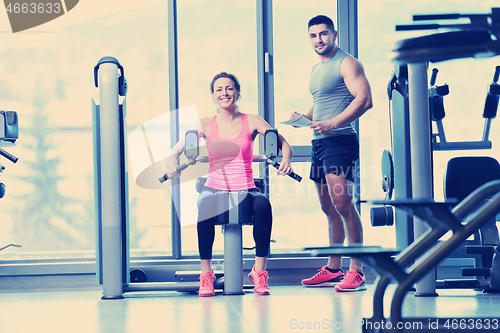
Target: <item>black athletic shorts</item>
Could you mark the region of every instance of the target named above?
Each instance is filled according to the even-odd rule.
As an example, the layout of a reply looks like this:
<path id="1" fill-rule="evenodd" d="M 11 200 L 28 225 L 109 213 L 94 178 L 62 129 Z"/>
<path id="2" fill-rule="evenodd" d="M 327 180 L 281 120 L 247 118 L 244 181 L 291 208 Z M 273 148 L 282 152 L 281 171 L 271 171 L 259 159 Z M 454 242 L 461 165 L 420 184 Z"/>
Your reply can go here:
<path id="1" fill-rule="evenodd" d="M 326 173 L 332 173 L 337 175 L 343 174 L 345 178 L 353 182 L 356 170 L 355 163 L 359 156 L 359 140 L 356 133 L 341 135 L 312 140 L 311 164 L 310 179 L 319 183 L 326 184 Z"/>

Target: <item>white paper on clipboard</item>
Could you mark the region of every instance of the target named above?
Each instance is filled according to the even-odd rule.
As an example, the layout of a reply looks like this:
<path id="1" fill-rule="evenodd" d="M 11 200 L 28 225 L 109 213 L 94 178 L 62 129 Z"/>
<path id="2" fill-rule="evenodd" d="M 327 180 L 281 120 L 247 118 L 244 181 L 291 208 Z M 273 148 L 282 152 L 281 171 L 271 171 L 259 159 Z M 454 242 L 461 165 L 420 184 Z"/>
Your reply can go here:
<path id="1" fill-rule="evenodd" d="M 294 126 L 299 127 L 308 127 L 312 122 L 312 121 L 305 117 L 299 114 L 296 115 L 296 116 L 286 121 L 279 122 L 282 124 Z"/>

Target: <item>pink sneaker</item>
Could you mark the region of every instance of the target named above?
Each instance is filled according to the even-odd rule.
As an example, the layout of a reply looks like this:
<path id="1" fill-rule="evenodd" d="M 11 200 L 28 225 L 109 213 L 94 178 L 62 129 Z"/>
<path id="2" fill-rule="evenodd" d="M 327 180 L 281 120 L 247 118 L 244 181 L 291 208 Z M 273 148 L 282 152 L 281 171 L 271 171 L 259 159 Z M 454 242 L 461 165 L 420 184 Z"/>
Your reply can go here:
<path id="1" fill-rule="evenodd" d="M 210 296 L 214 296 L 215 295 L 214 288 L 214 283 L 216 279 L 215 274 L 214 274 L 212 269 L 212 271 L 203 273 L 200 276 L 200 283 L 199 293 L 198 293 L 200 297 Z"/>
<path id="2" fill-rule="evenodd" d="M 248 276 L 251 282 L 255 284 L 254 291 L 256 294 L 261 295 L 269 295 L 270 291 L 269 287 L 268 286 L 268 280 L 269 276 L 267 272 L 268 271 L 260 270 L 256 270 L 254 265 L 251 271 Z"/>
<path id="3" fill-rule="evenodd" d="M 366 290 L 365 276 L 360 274 L 357 270 L 348 270 L 342 282 L 338 283 L 335 287 L 335 290 L 341 292 L 346 292 L 361 291 Z"/>
<path id="4" fill-rule="evenodd" d="M 303 286 L 310 287 L 333 287 L 335 286 L 344 279 L 344 275 L 341 269 L 338 273 L 333 273 L 327 270 L 326 266 L 323 266 L 319 271 L 319 272 L 312 277 L 307 279 L 303 279 L 301 282 Z"/>

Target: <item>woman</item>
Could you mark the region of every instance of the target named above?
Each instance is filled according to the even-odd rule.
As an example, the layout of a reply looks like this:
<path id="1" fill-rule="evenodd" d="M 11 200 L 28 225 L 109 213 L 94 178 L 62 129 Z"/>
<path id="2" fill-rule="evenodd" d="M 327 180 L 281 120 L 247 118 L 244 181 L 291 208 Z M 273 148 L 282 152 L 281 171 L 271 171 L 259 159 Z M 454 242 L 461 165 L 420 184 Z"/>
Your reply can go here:
<path id="1" fill-rule="evenodd" d="M 253 237 L 256 243 L 256 254 L 255 263 L 249 275 L 250 280 L 255 284 L 254 293 L 261 295 L 269 294 L 267 279 L 266 265 L 270 242 L 272 223 L 272 215 L 271 206 L 268 198 L 257 190 L 254 183 L 252 170 L 253 142 L 258 133 L 264 135 L 266 130 L 271 128 L 269 124 L 258 115 L 242 113 L 238 111 L 236 103 L 240 97 L 240 84 L 234 75 L 223 72 L 215 76 L 210 85 L 212 96 L 218 107 L 218 113 L 214 116 L 201 119 L 192 129 L 198 130 L 198 136 L 206 139 L 209 153 L 210 171 L 204 189 L 198 199 L 198 222 L 197 226 L 199 251 L 201 260 L 201 270 L 199 296 L 213 296 L 215 277 L 211 266 L 212 250 L 215 234 L 215 217 L 211 214 L 207 214 L 207 197 L 214 196 L 217 191 L 233 191 L 248 190 L 253 197 L 254 221 Z M 292 172 L 291 164 L 292 151 L 290 146 L 283 137 L 279 134 L 279 145 L 282 151 L 283 158 L 277 173 L 281 175 L 286 175 Z M 184 149 L 184 140 L 182 140 L 171 150 L 175 161 Z M 168 164 L 167 172 L 168 178 L 180 176 L 176 173 L 177 162 Z"/>

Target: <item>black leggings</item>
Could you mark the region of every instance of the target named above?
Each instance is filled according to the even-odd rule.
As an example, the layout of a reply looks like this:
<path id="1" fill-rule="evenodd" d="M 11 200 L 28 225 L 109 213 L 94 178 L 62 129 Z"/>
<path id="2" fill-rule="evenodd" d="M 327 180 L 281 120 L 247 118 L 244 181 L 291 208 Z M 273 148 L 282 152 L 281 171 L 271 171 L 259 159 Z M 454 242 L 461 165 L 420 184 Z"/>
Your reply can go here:
<path id="1" fill-rule="evenodd" d="M 198 221 L 197 225 L 199 253 L 201 259 L 212 259 L 212 250 L 215 237 L 215 215 L 214 211 L 215 203 L 215 193 L 220 191 L 206 186 L 199 196 L 198 201 Z M 256 247 L 256 256 L 261 257 L 267 257 L 269 252 L 272 223 L 272 211 L 269 199 L 255 188 L 248 190 L 253 199 L 254 224 L 253 229 L 253 236 Z"/>

